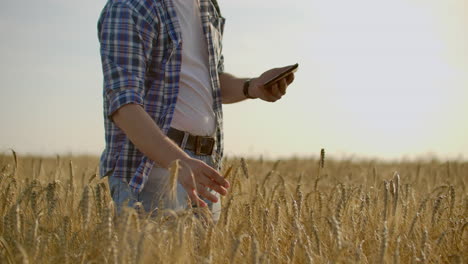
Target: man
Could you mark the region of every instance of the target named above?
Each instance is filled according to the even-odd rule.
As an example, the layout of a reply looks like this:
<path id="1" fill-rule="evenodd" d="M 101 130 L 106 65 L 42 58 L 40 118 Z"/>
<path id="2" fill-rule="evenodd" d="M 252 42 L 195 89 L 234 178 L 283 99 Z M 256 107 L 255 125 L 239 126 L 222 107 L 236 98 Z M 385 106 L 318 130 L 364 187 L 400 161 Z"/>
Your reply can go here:
<path id="1" fill-rule="evenodd" d="M 162 205 L 175 210 L 186 209 L 188 199 L 194 204 L 202 207 L 209 206 L 216 221 L 219 216 L 220 208 L 219 195 L 226 195 L 229 184 L 219 173 L 223 151 L 222 112 L 221 104 L 239 102 L 249 98 L 259 98 L 266 101 L 273 102 L 281 98 L 294 77 L 290 75 L 268 89 L 262 86 L 268 79 L 278 74 L 282 69 L 271 69 L 255 79 L 238 78 L 223 71 L 222 40 L 224 21 L 216 0 L 109 0 L 103 10 L 98 23 L 98 31 L 104 78 L 104 106 L 106 146 L 101 158 L 101 176 L 108 176 L 112 196 L 119 210 L 125 205 L 131 206 L 137 201 L 142 203 L 146 211 L 152 212 Z M 167 169 L 177 160 L 181 162 L 175 193 L 177 197 L 170 197 L 168 188 L 170 175 Z"/>

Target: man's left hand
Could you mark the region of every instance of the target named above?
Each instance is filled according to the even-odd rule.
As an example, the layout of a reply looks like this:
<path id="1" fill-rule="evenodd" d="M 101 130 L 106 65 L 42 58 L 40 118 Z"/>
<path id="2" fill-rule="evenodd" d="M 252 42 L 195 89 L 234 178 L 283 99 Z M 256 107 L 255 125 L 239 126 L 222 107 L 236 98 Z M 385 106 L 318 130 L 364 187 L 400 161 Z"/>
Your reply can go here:
<path id="1" fill-rule="evenodd" d="M 281 79 L 272 85 L 267 87 L 262 85 L 275 76 L 276 76 L 285 70 L 288 66 L 287 66 L 283 68 L 276 68 L 269 70 L 265 72 L 259 77 L 251 80 L 249 90 L 249 94 L 255 98 L 259 98 L 265 101 L 274 102 L 280 99 L 286 94 L 286 90 L 289 85 L 294 81 L 294 72 Z"/>

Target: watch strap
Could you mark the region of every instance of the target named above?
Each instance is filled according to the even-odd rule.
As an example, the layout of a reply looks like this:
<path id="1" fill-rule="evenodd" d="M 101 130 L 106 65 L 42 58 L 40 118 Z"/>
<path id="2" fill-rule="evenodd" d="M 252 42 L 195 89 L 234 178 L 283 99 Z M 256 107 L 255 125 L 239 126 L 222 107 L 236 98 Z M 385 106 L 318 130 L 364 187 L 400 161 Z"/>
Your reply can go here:
<path id="1" fill-rule="evenodd" d="M 251 99 L 255 99 L 255 97 L 252 97 L 249 93 L 249 91 L 250 83 L 252 79 L 248 79 L 244 82 L 243 89 L 243 93 L 245 97 Z"/>

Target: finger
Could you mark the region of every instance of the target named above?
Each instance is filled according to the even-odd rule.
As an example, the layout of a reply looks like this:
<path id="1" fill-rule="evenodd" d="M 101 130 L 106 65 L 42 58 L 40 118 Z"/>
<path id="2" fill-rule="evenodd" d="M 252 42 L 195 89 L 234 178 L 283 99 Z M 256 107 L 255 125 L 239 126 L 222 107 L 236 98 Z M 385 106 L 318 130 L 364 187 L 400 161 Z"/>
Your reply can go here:
<path id="1" fill-rule="evenodd" d="M 266 88 L 268 89 L 261 90 L 262 95 L 261 98 L 262 99 L 269 102 L 275 102 L 277 100 L 272 94 L 269 90 L 272 88 Z"/>
<path id="2" fill-rule="evenodd" d="M 275 84 L 268 86 L 263 86 L 262 89 L 260 89 L 261 96 L 260 97 L 261 99 L 269 102 L 273 102 L 277 100 L 275 96 L 272 94 L 272 90 L 276 83 Z"/>
<path id="3" fill-rule="evenodd" d="M 200 184 L 197 184 L 197 193 L 203 197 L 209 200 L 214 203 L 218 202 L 218 198 L 213 194 L 206 189 L 207 188 Z"/>
<path id="4" fill-rule="evenodd" d="M 280 80 L 279 83 L 279 91 L 281 94 L 281 96 L 285 95 L 287 86 L 288 86 L 286 78 L 284 78 Z"/>
<path id="5" fill-rule="evenodd" d="M 190 176 L 187 180 L 187 178 L 182 178 L 181 182 L 180 180 L 179 182 L 185 190 L 188 196 L 192 203 L 193 204 L 197 204 L 197 206 L 204 207 L 208 205 L 198 196 L 198 195 L 195 188 L 196 184 L 195 179 L 193 173 L 190 172 Z"/>
<path id="6" fill-rule="evenodd" d="M 208 177 L 210 179 L 219 185 L 226 187 L 224 188 L 229 188 L 230 186 L 229 182 L 225 179 L 214 169 L 206 164 L 205 169 L 203 172 L 204 176 Z"/>
<path id="7" fill-rule="evenodd" d="M 287 80 L 287 83 L 288 85 L 292 83 L 294 81 L 295 77 L 294 73 L 289 74 L 286 78 Z"/>
<path id="8" fill-rule="evenodd" d="M 279 86 L 279 82 L 275 83 L 271 88 L 271 90 L 270 93 L 276 98 L 274 99 L 279 99 L 281 96 L 281 94 Z"/>
<path id="9" fill-rule="evenodd" d="M 224 196 L 225 195 L 227 194 L 227 190 L 223 187 L 218 184 L 207 177 L 201 177 L 203 178 L 199 179 L 199 183 L 206 187 L 211 189 Z"/>
<path id="10" fill-rule="evenodd" d="M 274 93 L 277 92 L 277 85 L 276 83 L 263 90 L 262 91 L 263 96 L 262 99 L 269 102 L 274 102 L 279 99 L 278 98 Z"/>
<path id="11" fill-rule="evenodd" d="M 205 207 L 207 206 L 206 202 L 205 202 L 198 196 L 197 192 L 194 187 L 193 189 L 186 189 L 187 193 L 192 204 L 197 204 L 197 206 L 201 207 Z"/>

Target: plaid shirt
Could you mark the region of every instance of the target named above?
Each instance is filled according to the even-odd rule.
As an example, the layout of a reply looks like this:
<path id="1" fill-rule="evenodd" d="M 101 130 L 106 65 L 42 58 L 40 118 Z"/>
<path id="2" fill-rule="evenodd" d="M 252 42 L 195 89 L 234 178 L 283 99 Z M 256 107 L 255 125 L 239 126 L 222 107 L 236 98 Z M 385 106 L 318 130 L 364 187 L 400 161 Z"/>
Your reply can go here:
<path id="1" fill-rule="evenodd" d="M 172 0 L 109 0 L 103 10 L 98 23 L 98 34 L 104 79 L 103 89 L 105 133 L 106 147 L 101 157 L 100 166 L 100 173 L 102 177 L 111 175 L 126 180 L 134 191 L 141 191 L 155 162 L 144 155 L 134 146 L 126 135 L 112 121 L 110 117 L 115 111 L 127 104 L 141 104 L 165 134 L 169 129 L 171 124 L 178 94 L 181 65 L 181 31 Z M 217 131 L 216 132 L 215 161 L 219 165 L 223 154 L 222 110 L 219 74 L 223 72 L 222 38 L 225 19 L 221 16 L 216 0 L 200 0 L 200 11 L 204 34 L 207 42 L 214 111 L 216 116 Z"/>

